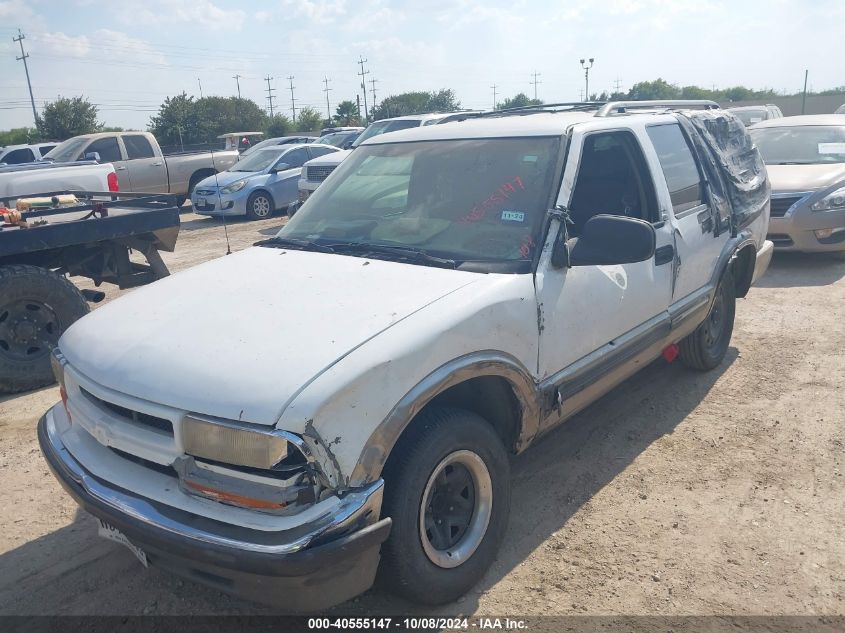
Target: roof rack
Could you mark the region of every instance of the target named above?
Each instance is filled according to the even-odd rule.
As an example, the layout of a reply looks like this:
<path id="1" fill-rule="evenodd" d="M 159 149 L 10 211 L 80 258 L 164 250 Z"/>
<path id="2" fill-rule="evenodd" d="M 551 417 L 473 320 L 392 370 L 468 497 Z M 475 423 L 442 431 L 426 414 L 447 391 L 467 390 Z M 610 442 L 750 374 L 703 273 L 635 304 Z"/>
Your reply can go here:
<path id="1" fill-rule="evenodd" d="M 441 123 L 465 120 L 471 118 L 494 117 L 532 114 L 544 112 L 588 111 L 592 110 L 596 110 L 605 104 L 605 102 L 561 102 L 553 103 L 524 106 L 495 110 L 457 112 L 450 115 L 444 119 Z"/>
<path id="2" fill-rule="evenodd" d="M 604 103 L 595 116 L 600 117 L 611 116 L 617 114 L 625 114 L 628 110 L 635 109 L 643 109 L 664 108 L 668 109 L 687 108 L 716 109 L 720 108 L 719 104 L 711 100 L 650 100 L 646 101 L 620 101 Z"/>

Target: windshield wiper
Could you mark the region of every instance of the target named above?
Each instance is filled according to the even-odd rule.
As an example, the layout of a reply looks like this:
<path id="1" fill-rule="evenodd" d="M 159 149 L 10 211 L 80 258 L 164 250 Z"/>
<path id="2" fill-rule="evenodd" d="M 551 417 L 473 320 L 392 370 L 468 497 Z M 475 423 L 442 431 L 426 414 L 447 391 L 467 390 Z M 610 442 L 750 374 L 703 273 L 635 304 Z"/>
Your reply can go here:
<path id="1" fill-rule="evenodd" d="M 362 256 L 373 255 L 383 255 L 392 256 L 404 261 L 437 267 L 455 269 L 459 264 L 454 260 L 431 255 L 424 250 L 407 247 L 367 243 L 351 242 L 330 245 L 333 251 L 339 253 L 343 252 Z"/>
<path id="2" fill-rule="evenodd" d="M 336 251 L 331 247 L 320 244 L 316 242 L 304 239 L 288 237 L 275 236 L 275 237 L 255 242 L 253 246 L 264 246 L 276 248 L 289 248 L 299 250 L 312 251 L 324 253 L 333 253 Z"/>

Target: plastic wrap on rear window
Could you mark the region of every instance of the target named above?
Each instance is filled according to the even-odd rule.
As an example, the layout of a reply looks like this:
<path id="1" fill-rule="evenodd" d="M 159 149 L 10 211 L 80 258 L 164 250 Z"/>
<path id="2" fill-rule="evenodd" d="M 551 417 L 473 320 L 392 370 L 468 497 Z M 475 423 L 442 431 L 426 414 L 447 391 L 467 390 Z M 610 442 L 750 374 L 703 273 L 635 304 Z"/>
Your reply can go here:
<path id="1" fill-rule="evenodd" d="M 732 215 L 732 223 L 735 231 L 745 227 L 762 214 L 770 196 L 770 187 L 764 162 L 742 122 L 733 114 L 721 110 L 679 111 L 679 120 L 697 146 L 706 170 L 714 205 L 721 219 Z"/>

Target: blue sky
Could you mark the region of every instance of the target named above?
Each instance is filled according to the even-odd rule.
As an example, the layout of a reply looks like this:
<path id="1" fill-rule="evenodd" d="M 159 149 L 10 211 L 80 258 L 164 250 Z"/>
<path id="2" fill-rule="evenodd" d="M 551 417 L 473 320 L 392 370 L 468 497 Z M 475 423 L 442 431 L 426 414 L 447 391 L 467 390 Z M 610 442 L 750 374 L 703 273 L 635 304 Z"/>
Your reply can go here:
<path id="1" fill-rule="evenodd" d="M 636 81 L 661 77 L 673 83 L 723 87 L 737 84 L 794 91 L 801 87 L 805 67 L 810 69 L 810 86 L 819 89 L 845 84 L 842 43 L 845 3 L 841 0 L 570 0 L 566 2 L 453 0 L 418 2 L 378 0 L 119 0 L 0 0 L 0 129 L 32 124 L 23 66 L 15 57 L 20 51 L 11 39 L 20 27 L 25 33 L 36 105 L 61 96 L 85 95 L 100 106 L 100 118 L 108 124 L 144 128 L 163 97 L 185 91 L 199 96 L 198 78 L 204 95 L 235 95 L 235 74 L 241 74 L 241 94 L 266 107 L 266 76 L 273 76 L 277 109 L 290 114 L 289 76 L 293 75 L 297 104 L 325 110 L 324 76 L 329 78 L 331 104 L 360 94 L 358 55 L 366 58 L 367 80 L 376 79 L 376 98 L 410 90 L 454 89 L 464 107 L 490 107 L 494 83 L 500 99 L 522 91 L 532 95 L 531 73 L 539 72 L 538 96 L 547 101 L 578 100 L 583 87 L 582 56 L 596 59 L 590 78 L 591 91 L 612 90 L 618 80 L 623 90 Z M 366 99 L 373 100 L 370 82 Z"/>

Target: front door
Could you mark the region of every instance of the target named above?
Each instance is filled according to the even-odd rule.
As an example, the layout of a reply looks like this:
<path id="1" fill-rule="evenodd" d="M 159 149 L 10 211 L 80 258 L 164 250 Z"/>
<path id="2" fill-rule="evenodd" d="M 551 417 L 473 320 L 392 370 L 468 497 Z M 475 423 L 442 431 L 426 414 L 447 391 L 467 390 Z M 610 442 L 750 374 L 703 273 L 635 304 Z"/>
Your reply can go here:
<path id="1" fill-rule="evenodd" d="M 132 192 L 168 193 L 168 180 L 167 169 L 163 157 L 156 155 L 148 139 L 142 135 L 125 134 L 121 137 L 126 151 L 127 159 L 126 165 L 128 169 L 132 186 Z"/>
<path id="2" fill-rule="evenodd" d="M 570 237 L 576 237 L 590 218 L 598 214 L 624 215 L 650 221 L 655 226 L 657 251 L 654 258 L 633 264 L 576 267 L 556 269 L 548 265 L 539 267 L 537 277 L 537 289 L 540 325 L 539 377 L 541 382 L 556 384 L 575 368 L 587 364 L 599 373 L 610 370 L 618 349 L 630 350 L 653 341 L 665 323 L 671 296 L 673 239 L 671 229 L 660 215 L 649 164 L 643 153 L 639 132 L 628 130 L 605 130 L 586 133 L 574 132 L 559 202 L 570 211 Z M 567 414 L 567 403 L 563 397 L 562 415 Z"/>
<path id="3" fill-rule="evenodd" d="M 129 173 L 118 142 L 117 135 L 98 138 L 91 142 L 82 152 L 79 157 L 80 161 L 84 159 L 85 155 L 95 153 L 99 154 L 99 162 L 104 164 L 109 162 L 113 165 L 117 175 L 120 191 L 133 191 L 132 185 Z"/>
<path id="4" fill-rule="evenodd" d="M 284 167 L 283 170 L 271 175 L 267 183 L 277 208 L 286 207 L 298 199 L 298 182 L 303 164 L 310 159 L 307 149 L 302 147 L 289 150 L 280 157 L 276 164 L 275 168 Z"/>

